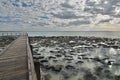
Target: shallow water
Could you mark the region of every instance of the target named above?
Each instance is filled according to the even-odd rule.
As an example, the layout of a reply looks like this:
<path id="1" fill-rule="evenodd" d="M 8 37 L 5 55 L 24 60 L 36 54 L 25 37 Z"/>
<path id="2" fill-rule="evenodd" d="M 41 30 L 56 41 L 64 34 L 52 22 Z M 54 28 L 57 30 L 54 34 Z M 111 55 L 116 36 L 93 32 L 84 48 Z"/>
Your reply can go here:
<path id="1" fill-rule="evenodd" d="M 36 39 L 31 39 L 31 44 L 33 47 L 33 53 L 34 55 L 39 54 L 45 58 L 39 59 L 38 58 L 39 62 L 40 60 L 42 73 L 43 80 L 102 80 L 119 80 L 115 77 L 120 77 L 120 62 L 119 64 L 120 58 L 119 60 L 120 54 L 120 46 L 116 49 L 112 47 L 108 47 L 106 48 L 104 44 L 108 45 L 108 44 L 112 42 L 115 43 L 112 45 L 120 45 L 120 40 L 118 39 L 113 40 L 113 39 L 96 38 L 74 37 L 46 37 L 42 38 L 43 37 Z M 100 44 L 100 42 L 102 46 L 99 46 L 93 47 L 94 44 Z M 109 61 L 113 62 L 115 64 L 110 65 L 109 66 Z M 43 60 L 47 60 L 47 62 L 41 62 Z M 100 39 L 102 41 L 96 41 Z M 58 55 L 60 56 L 55 56 Z M 84 42 L 84 46 L 83 44 Z M 53 58 L 50 58 L 51 57 Z M 90 77 L 91 76 L 93 77 Z"/>

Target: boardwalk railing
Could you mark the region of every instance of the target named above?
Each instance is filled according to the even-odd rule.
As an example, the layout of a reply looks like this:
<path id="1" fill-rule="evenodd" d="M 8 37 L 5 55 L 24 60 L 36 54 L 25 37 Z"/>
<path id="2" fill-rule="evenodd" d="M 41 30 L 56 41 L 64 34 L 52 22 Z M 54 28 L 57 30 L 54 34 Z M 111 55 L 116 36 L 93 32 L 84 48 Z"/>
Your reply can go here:
<path id="1" fill-rule="evenodd" d="M 26 35 L 26 32 L 10 32 L 4 31 L 6 32 L 2 31 L 2 33 L 0 30 L 0 36 L 15 36 Z"/>
<path id="2" fill-rule="evenodd" d="M 29 39 L 27 37 L 27 48 L 28 60 L 28 64 L 29 76 L 29 80 L 37 80 L 37 78 L 36 74 L 33 60 L 32 53 L 30 48 Z"/>

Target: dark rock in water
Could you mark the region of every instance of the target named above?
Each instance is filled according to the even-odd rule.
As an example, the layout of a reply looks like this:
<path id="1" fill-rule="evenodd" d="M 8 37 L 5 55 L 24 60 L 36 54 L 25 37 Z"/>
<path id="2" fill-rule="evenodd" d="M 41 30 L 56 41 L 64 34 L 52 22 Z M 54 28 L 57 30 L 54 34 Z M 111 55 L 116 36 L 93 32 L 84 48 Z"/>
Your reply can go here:
<path id="1" fill-rule="evenodd" d="M 49 67 L 49 64 L 46 64 L 40 63 L 40 66 L 46 69 Z"/>
<path id="2" fill-rule="evenodd" d="M 44 66 L 44 68 L 46 68 L 48 70 L 52 69 L 52 66 L 48 65 Z"/>
<path id="3" fill-rule="evenodd" d="M 86 54 L 82 54 L 78 56 L 83 56 L 81 57 L 86 56 Z"/>
<path id="4" fill-rule="evenodd" d="M 67 63 L 71 63 L 73 62 L 68 60 Z"/>
<path id="5" fill-rule="evenodd" d="M 55 72 L 60 72 L 63 66 L 64 65 L 50 65 L 49 62 L 45 62 L 47 63 L 40 63 L 42 69 L 47 71 L 50 70 L 51 70 Z"/>
<path id="6" fill-rule="evenodd" d="M 97 56 L 96 58 L 93 58 L 93 60 L 100 62 L 101 62 L 101 58 L 100 60 Z"/>
<path id="7" fill-rule="evenodd" d="M 62 57 L 62 55 L 58 54 L 54 56 L 58 57 Z"/>
<path id="8" fill-rule="evenodd" d="M 38 52 L 38 48 L 33 51 L 33 52 L 37 53 Z"/>
<path id="9" fill-rule="evenodd" d="M 71 53 L 69 54 L 71 55 L 75 55 L 77 54 Z"/>
<path id="10" fill-rule="evenodd" d="M 57 58 L 53 56 L 49 56 L 48 59 L 55 59 Z"/>
<path id="11" fill-rule="evenodd" d="M 108 45 L 103 45 L 103 48 L 110 48 L 110 46 Z"/>
<path id="12" fill-rule="evenodd" d="M 75 67 L 71 65 L 66 65 L 65 68 L 70 70 L 75 69 Z"/>
<path id="13" fill-rule="evenodd" d="M 39 59 L 43 59 L 44 57 L 45 56 L 40 56 Z"/>
<path id="14" fill-rule="evenodd" d="M 52 61 L 56 63 L 57 61 L 59 61 L 55 59 L 55 60 Z"/>
<path id="15" fill-rule="evenodd" d="M 36 59 L 43 59 L 44 57 L 45 56 L 37 55 L 33 55 L 33 58 Z"/>
<path id="16" fill-rule="evenodd" d="M 38 51 L 33 51 L 33 55 L 34 53 L 36 56 L 37 52 Z"/>
<path id="17" fill-rule="evenodd" d="M 66 60 L 70 61 L 74 59 L 70 58 L 65 58 L 65 60 Z"/>
<path id="18" fill-rule="evenodd" d="M 50 51 L 50 53 L 56 53 L 54 51 Z"/>
<path id="19" fill-rule="evenodd" d="M 105 58 L 101 59 L 103 60 L 106 60 L 110 58 L 107 57 Z"/>
<path id="20" fill-rule="evenodd" d="M 48 62 L 48 60 L 42 60 L 39 62 L 43 63 Z"/>
<path id="21" fill-rule="evenodd" d="M 111 47 L 115 49 L 116 49 L 120 48 L 120 47 L 116 45 L 111 45 L 113 46 L 109 46 Z"/>
<path id="22" fill-rule="evenodd" d="M 74 64 L 78 64 L 85 63 L 83 61 L 78 61 Z"/>
<path id="23" fill-rule="evenodd" d="M 61 65 L 55 65 L 57 66 L 53 66 L 51 67 L 52 71 L 59 72 L 61 71 L 63 66 Z"/>
<path id="24" fill-rule="evenodd" d="M 75 50 L 71 50 L 70 52 L 75 52 Z"/>
<path id="25" fill-rule="evenodd" d="M 56 50 L 54 51 L 50 51 L 50 53 L 62 53 L 64 51 Z"/>
<path id="26" fill-rule="evenodd" d="M 113 65 L 115 62 L 115 60 L 106 59 L 108 60 L 104 61 L 104 64 L 109 65 Z"/>
<path id="27" fill-rule="evenodd" d="M 78 59 L 82 59 L 82 56 L 78 56 Z"/>
<path id="28" fill-rule="evenodd" d="M 36 54 L 34 54 L 40 56 L 42 54 L 38 53 Z"/>
<path id="29" fill-rule="evenodd" d="M 110 61 L 109 60 L 107 64 L 109 65 L 112 65 L 112 62 Z"/>
<path id="30" fill-rule="evenodd" d="M 98 48 L 99 47 L 98 44 L 93 44 L 91 45 L 95 48 Z"/>
<path id="31" fill-rule="evenodd" d="M 61 53 L 63 51 L 57 51 L 57 53 Z"/>
<path id="32" fill-rule="evenodd" d="M 39 59 L 39 56 L 33 56 L 34 59 Z"/>
<path id="33" fill-rule="evenodd" d="M 66 55 L 65 60 L 73 60 L 73 56 L 67 56 Z"/>
<path id="34" fill-rule="evenodd" d="M 83 56 L 82 59 L 89 59 L 87 56 Z"/>

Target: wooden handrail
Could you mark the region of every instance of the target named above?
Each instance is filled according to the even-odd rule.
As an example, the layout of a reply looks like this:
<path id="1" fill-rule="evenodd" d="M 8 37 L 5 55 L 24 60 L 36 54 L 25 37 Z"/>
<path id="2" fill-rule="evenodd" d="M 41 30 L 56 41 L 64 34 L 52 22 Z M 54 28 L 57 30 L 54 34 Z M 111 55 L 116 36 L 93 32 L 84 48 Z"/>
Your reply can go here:
<path id="1" fill-rule="evenodd" d="M 32 53 L 30 48 L 29 39 L 27 37 L 27 48 L 28 60 L 28 64 L 29 76 L 29 80 L 37 80 L 37 78 L 36 74 L 33 60 Z"/>

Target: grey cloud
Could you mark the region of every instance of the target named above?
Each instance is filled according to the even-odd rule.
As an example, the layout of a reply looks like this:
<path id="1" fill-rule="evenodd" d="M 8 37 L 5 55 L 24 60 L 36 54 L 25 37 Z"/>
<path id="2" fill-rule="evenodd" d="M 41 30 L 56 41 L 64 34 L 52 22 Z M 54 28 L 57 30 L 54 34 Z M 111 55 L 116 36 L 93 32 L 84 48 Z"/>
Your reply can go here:
<path id="1" fill-rule="evenodd" d="M 91 7 L 87 7 L 83 10 L 86 12 L 88 12 L 94 14 L 103 13 L 103 9 L 97 8 L 98 7 L 89 8 Z"/>
<path id="2" fill-rule="evenodd" d="M 98 22 L 100 23 L 108 23 L 112 20 L 114 19 L 105 19 L 107 20 L 102 20 Z"/>
<path id="3" fill-rule="evenodd" d="M 114 15 L 110 15 L 117 18 L 120 18 L 120 14 L 112 14 Z"/>
<path id="4" fill-rule="evenodd" d="M 75 7 L 69 4 L 70 3 L 64 2 L 66 3 L 62 3 L 61 6 L 67 8 L 73 8 Z"/>
<path id="5" fill-rule="evenodd" d="M 78 25 L 90 24 L 91 22 L 87 20 L 78 20 L 76 21 L 70 22 L 68 23 L 69 27 L 71 25 L 80 26 Z"/>
<path id="6" fill-rule="evenodd" d="M 80 17 L 76 15 L 74 15 L 76 14 L 70 11 L 64 11 L 62 12 L 57 14 L 53 13 L 51 13 L 53 16 L 58 18 L 65 19 L 76 19 Z"/>
<path id="7" fill-rule="evenodd" d="M 91 2 L 88 0 L 86 2 L 87 6 L 91 6 L 95 5 L 95 2 Z"/>
<path id="8" fill-rule="evenodd" d="M 32 23 L 33 26 L 40 26 L 44 27 L 45 26 L 49 26 L 49 23 L 37 22 L 39 23 Z"/>

